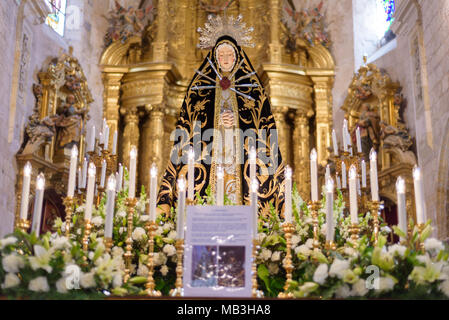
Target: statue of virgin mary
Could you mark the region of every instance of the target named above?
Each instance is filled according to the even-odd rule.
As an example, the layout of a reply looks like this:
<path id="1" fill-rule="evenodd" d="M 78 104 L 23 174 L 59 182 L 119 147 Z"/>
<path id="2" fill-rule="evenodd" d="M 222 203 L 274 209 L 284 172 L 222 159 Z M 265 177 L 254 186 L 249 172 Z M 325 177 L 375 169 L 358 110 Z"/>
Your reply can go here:
<path id="1" fill-rule="evenodd" d="M 269 99 L 256 72 L 241 46 L 250 46 L 251 38 L 248 34 L 253 30 L 241 22 L 241 16 L 235 19 L 231 17 L 210 16 L 205 28 L 198 30 L 201 34 L 199 47 L 211 49 L 189 84 L 181 109 L 174 136 L 174 142 L 169 163 L 162 180 L 158 201 L 158 208 L 168 215 L 171 207 L 175 207 L 178 192 L 176 181 L 182 176 L 187 176 L 188 166 L 188 153 L 193 147 L 195 158 L 195 195 L 205 196 L 208 185 L 215 194 L 218 170 L 224 175 L 224 192 L 233 203 L 239 205 L 250 205 L 250 151 L 255 149 L 257 156 L 257 172 L 256 176 L 258 185 L 259 212 L 265 214 L 269 212 L 270 204 L 280 213 L 282 209 L 284 194 L 283 190 L 284 166 L 278 144 L 275 120 L 272 113 Z"/>

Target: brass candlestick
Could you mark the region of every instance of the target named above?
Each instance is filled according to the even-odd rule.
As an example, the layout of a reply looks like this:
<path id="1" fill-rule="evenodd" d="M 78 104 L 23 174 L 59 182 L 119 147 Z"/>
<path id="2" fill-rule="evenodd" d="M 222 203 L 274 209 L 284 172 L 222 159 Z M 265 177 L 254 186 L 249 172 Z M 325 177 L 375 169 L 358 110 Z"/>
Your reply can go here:
<path id="1" fill-rule="evenodd" d="M 105 249 L 106 253 L 110 253 L 111 251 L 111 249 L 113 245 L 113 239 L 108 237 L 105 237 L 104 240 L 105 245 Z"/>
<path id="2" fill-rule="evenodd" d="M 313 225 L 313 232 L 314 238 L 313 245 L 314 249 L 318 249 L 320 245 L 319 240 L 319 226 L 318 215 L 318 211 L 320 207 L 320 202 L 318 201 L 313 201 L 315 202 L 311 202 L 312 221 Z"/>
<path id="3" fill-rule="evenodd" d="M 70 235 L 70 231 L 72 218 L 74 203 L 74 198 L 72 197 L 65 197 L 63 201 L 63 203 L 65 207 L 66 214 L 65 223 L 65 236 L 68 238 Z"/>
<path id="4" fill-rule="evenodd" d="M 85 219 L 84 221 L 84 225 L 85 225 L 82 243 L 83 243 L 83 250 L 85 254 L 85 255 L 83 258 L 86 262 L 87 260 L 88 247 L 89 239 L 90 235 L 92 226 L 90 220 Z"/>
<path id="5" fill-rule="evenodd" d="M 29 229 L 31 224 L 30 220 L 24 219 L 20 219 L 17 225 L 17 226 L 22 232 L 27 233 Z"/>
<path id="6" fill-rule="evenodd" d="M 97 209 L 100 205 L 101 199 L 103 194 L 105 190 L 105 188 L 103 187 L 98 187 L 97 189 L 98 195 L 97 193 L 96 205 Z"/>
<path id="7" fill-rule="evenodd" d="M 257 273 L 257 264 L 256 262 L 258 250 L 259 250 L 260 246 L 259 240 L 255 239 L 253 239 L 252 256 L 252 296 L 255 298 L 263 298 L 264 295 L 262 290 L 258 290 Z"/>
<path id="8" fill-rule="evenodd" d="M 130 277 L 131 271 L 131 265 L 133 253 L 132 252 L 132 247 L 133 241 L 132 237 L 133 227 L 133 222 L 135 207 L 137 202 L 137 198 L 128 198 L 126 201 L 126 205 L 128 210 L 127 225 L 127 229 L 126 252 L 124 253 L 125 263 L 125 270 L 124 283 L 127 283 Z"/>
<path id="9" fill-rule="evenodd" d="M 153 276 L 154 272 L 154 236 L 157 229 L 156 221 L 152 221 L 147 224 L 147 231 L 149 235 L 148 244 L 149 246 L 148 261 L 147 265 L 148 269 L 148 277 L 146 285 L 146 291 L 147 295 L 152 296 L 161 296 L 161 292 L 156 290 L 155 289 L 155 284 Z"/>
<path id="10" fill-rule="evenodd" d="M 336 248 L 336 243 L 333 241 L 326 241 L 325 248 L 328 252 L 328 256 L 330 253 L 330 251 L 336 251 L 337 247 Z"/>
<path id="11" fill-rule="evenodd" d="M 357 244 L 359 237 L 360 228 L 358 224 L 352 224 L 350 228 L 351 237 L 350 238 L 353 245 L 353 246 L 357 246 Z"/>
<path id="12" fill-rule="evenodd" d="M 286 281 L 284 287 L 284 292 L 279 293 L 278 298 L 294 298 L 294 295 L 290 292 L 288 292 L 290 285 L 292 281 L 292 273 L 294 268 L 292 262 L 291 245 L 291 241 L 292 235 L 295 229 L 293 223 L 284 223 L 283 229 L 285 234 L 286 242 L 286 256 L 284 262 L 284 268 L 286 271 Z"/>
<path id="13" fill-rule="evenodd" d="M 424 243 L 421 239 L 422 234 L 426 226 L 426 225 L 421 223 L 417 225 L 419 237 L 418 238 L 418 246 L 417 250 L 418 250 L 424 253 L 425 251 Z"/>
<path id="14" fill-rule="evenodd" d="M 183 262 L 184 244 L 184 240 L 182 239 L 177 239 L 175 247 L 176 247 L 177 255 L 177 263 L 176 272 L 177 276 L 175 284 L 176 288 L 170 291 L 170 295 L 173 296 L 180 297 L 184 295 L 183 292 Z"/>
<path id="15" fill-rule="evenodd" d="M 378 201 L 371 201 L 368 203 L 368 207 L 373 217 L 373 226 L 374 240 L 374 244 L 377 245 L 378 241 L 379 228 L 379 224 L 378 211 L 380 206 L 380 202 Z"/>

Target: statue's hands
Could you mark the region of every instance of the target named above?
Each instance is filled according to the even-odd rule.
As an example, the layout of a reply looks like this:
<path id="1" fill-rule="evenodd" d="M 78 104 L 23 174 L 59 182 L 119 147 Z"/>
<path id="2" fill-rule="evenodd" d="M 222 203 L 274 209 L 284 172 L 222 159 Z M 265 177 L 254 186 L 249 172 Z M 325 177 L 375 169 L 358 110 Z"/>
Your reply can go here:
<path id="1" fill-rule="evenodd" d="M 234 124 L 234 116 L 232 111 L 228 110 L 221 114 L 221 122 L 225 128 L 231 128 Z"/>

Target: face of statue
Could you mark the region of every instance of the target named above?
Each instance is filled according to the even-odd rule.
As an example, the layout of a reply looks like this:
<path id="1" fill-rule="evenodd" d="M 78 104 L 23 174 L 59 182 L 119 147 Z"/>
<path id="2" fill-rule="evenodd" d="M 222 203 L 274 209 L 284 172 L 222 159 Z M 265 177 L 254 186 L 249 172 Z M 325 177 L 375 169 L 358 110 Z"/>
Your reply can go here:
<path id="1" fill-rule="evenodd" d="M 222 45 L 217 48 L 217 57 L 219 65 L 221 70 L 225 72 L 230 72 L 232 69 L 234 65 L 236 57 L 235 56 L 235 52 L 233 48 L 229 45 Z"/>

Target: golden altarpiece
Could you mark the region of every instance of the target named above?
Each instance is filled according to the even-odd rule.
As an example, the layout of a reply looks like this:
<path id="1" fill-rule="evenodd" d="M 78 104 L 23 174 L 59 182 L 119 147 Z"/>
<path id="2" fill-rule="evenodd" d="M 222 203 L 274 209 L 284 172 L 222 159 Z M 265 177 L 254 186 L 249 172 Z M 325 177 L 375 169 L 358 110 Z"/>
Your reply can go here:
<path id="1" fill-rule="evenodd" d="M 367 128 L 367 139 L 371 141 L 370 147 L 374 148 L 378 153 L 379 183 L 380 196 L 384 199 L 386 211 L 392 210 L 387 205 L 396 206 L 397 201 L 396 188 L 396 181 L 399 176 L 405 180 L 407 197 L 406 205 L 409 218 L 415 219 L 414 189 L 412 171 L 417 162 L 413 148 L 415 144 L 409 134 L 405 124 L 402 119 L 402 114 L 406 106 L 406 102 L 401 93 L 402 88 L 399 83 L 393 81 L 385 70 L 381 70 L 374 64 L 366 64 L 366 56 L 365 63 L 354 76 L 348 90 L 348 94 L 341 109 L 345 112 L 345 118 L 348 122 L 348 126 L 353 135 L 357 126 Z M 365 159 L 369 165 L 369 149 L 363 151 Z"/>
<path id="2" fill-rule="evenodd" d="M 27 161 L 32 165 L 31 180 L 32 186 L 31 190 L 35 190 L 34 184 L 39 173 L 44 173 L 46 179 L 44 213 L 44 231 L 46 226 L 50 228 L 55 217 L 65 215 L 62 200 L 67 188 L 69 166 L 72 146 L 76 145 L 80 148 L 79 152 L 80 160 L 84 154 L 85 125 L 89 119 L 88 113 L 93 100 L 82 68 L 77 59 L 73 56 L 73 49 L 70 48 L 69 53 L 53 59 L 38 74 L 39 83 L 33 85 L 33 91 L 36 101 L 34 109 L 25 128 L 24 141 L 16 157 L 18 170 L 16 188 L 17 199 L 16 204 L 15 221 L 17 222 L 20 209 L 23 171 Z"/>
<path id="3" fill-rule="evenodd" d="M 174 127 L 191 76 L 204 58 L 206 52 L 197 48 L 199 35 L 196 30 L 206 23 L 208 14 L 223 14 L 223 12 L 213 12 L 212 7 L 203 4 L 208 1 L 191 0 L 153 1 L 156 13 L 140 36 L 133 35 L 122 41 L 113 41 L 105 50 L 100 61 L 103 74 L 104 90 L 104 115 L 112 132 L 119 129 L 119 158 L 127 166 L 130 147 L 135 144 L 139 148 L 138 171 L 140 184 L 147 186 L 149 182 L 148 169 L 155 162 L 163 174 L 168 160 L 171 146 L 170 135 Z M 295 168 L 295 179 L 301 194 L 306 200 L 309 196 L 309 155 L 311 147 L 316 147 L 320 164 L 326 164 L 329 153 L 328 148 L 332 126 L 332 98 L 331 93 L 334 77 L 334 62 L 329 50 L 320 43 L 310 43 L 292 35 L 283 20 L 285 4 L 282 0 L 259 1 L 255 0 L 242 0 L 231 3 L 226 14 L 236 16 L 241 14 L 246 25 L 254 28 L 252 35 L 255 47 L 246 50 L 269 94 L 279 133 L 280 148 L 285 162 Z M 293 41 L 294 49 L 288 48 Z"/>

